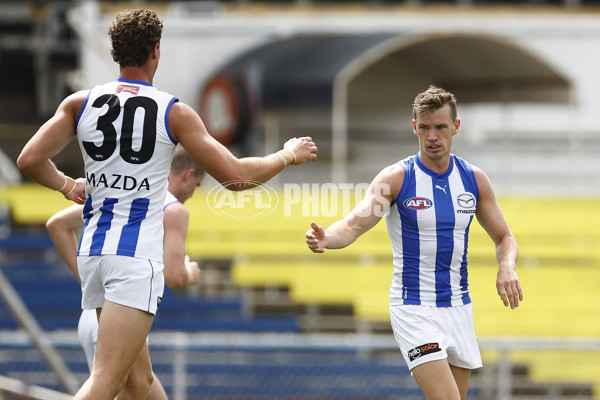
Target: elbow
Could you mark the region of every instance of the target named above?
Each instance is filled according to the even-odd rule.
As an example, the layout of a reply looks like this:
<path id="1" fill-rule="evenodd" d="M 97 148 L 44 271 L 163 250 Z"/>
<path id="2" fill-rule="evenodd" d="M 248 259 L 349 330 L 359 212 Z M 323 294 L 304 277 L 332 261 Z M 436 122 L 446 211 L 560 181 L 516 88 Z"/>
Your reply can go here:
<path id="1" fill-rule="evenodd" d="M 510 231 L 503 235 L 500 241 L 500 243 L 504 242 L 509 244 L 513 247 L 514 247 L 518 248 L 518 244 L 516 239 L 512 232 Z"/>
<path id="2" fill-rule="evenodd" d="M 26 152 L 22 152 L 17 159 L 16 164 L 19 171 L 28 176 L 32 176 L 40 166 L 44 165 L 44 161 L 37 159 L 32 155 Z"/>
<path id="3" fill-rule="evenodd" d="M 27 174 L 28 171 L 32 168 L 33 164 L 31 158 L 25 153 L 21 153 L 17 159 L 17 167 L 22 173 Z"/>
<path id="4" fill-rule="evenodd" d="M 233 165 L 222 175 L 215 177 L 225 190 L 226 189 L 232 191 L 243 191 L 257 186 L 261 184 L 261 179 L 251 172 L 250 169 L 238 163 Z"/>
<path id="5" fill-rule="evenodd" d="M 510 254 L 517 258 L 519 251 L 519 246 L 517 240 L 511 232 L 508 232 L 499 239 L 496 243 L 496 248 L 497 253 Z"/>
<path id="6" fill-rule="evenodd" d="M 260 184 L 260 182 L 254 181 L 246 177 L 240 176 L 235 177 L 235 178 L 220 182 L 223 187 L 228 190 L 233 191 L 243 191 L 255 187 Z"/>
<path id="7" fill-rule="evenodd" d="M 504 245 L 508 243 L 516 243 L 516 240 L 514 236 L 510 230 L 507 230 L 495 236 L 490 236 L 497 247 L 500 246 Z"/>

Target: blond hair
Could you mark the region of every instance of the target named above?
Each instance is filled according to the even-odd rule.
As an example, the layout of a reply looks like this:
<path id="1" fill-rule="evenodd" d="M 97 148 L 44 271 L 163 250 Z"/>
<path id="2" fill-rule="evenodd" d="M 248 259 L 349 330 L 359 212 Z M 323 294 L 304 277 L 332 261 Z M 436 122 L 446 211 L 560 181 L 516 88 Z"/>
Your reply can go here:
<path id="1" fill-rule="evenodd" d="M 413 115 L 416 121 L 418 115 L 423 113 L 432 112 L 437 110 L 448 104 L 451 109 L 451 116 L 453 121 L 456 121 L 457 117 L 457 104 L 455 96 L 451 93 L 441 88 L 431 85 L 430 85 L 428 89 L 416 96 L 413 105 Z"/>

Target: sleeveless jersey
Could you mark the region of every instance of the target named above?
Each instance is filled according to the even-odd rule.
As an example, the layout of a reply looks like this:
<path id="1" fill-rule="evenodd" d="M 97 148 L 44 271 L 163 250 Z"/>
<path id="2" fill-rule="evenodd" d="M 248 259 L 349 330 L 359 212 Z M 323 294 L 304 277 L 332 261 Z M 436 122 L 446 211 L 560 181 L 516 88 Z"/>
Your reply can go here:
<path id="1" fill-rule="evenodd" d="M 83 348 L 90 371 L 92 367 L 96 347 L 98 332 L 98 322 L 95 309 L 83 309 L 78 324 L 77 333 L 80 342 Z M 163 209 L 165 209 L 170 205 L 179 201 L 174 195 L 167 191 L 166 200 L 165 198 Z"/>
<path id="2" fill-rule="evenodd" d="M 392 242 L 394 271 L 390 293 L 390 305 L 399 305 L 408 304 L 447 307 L 470 303 L 467 267 L 467 253 L 469 228 L 476 209 L 479 193 L 472 167 L 465 161 L 451 154 L 450 168 L 443 174 L 435 173 L 424 166 L 416 154 L 399 162 L 404 170 L 404 181 L 399 193 L 392 205 L 386 219 L 389 234 Z"/>
<path id="3" fill-rule="evenodd" d="M 170 205 L 174 203 L 178 203 L 179 201 L 171 192 L 167 190 L 167 192 L 165 200 L 163 207 L 163 211 L 164 210 Z"/>
<path id="4" fill-rule="evenodd" d="M 84 227 L 82 231 L 78 255 L 121 255 L 163 261 L 163 208 L 167 190 L 169 169 L 176 143 L 169 132 L 168 113 L 176 98 L 155 88 L 147 82 L 120 79 L 113 82 L 97 86 L 91 90 L 77 120 L 77 134 L 84 161 L 87 197 L 83 211 Z"/>

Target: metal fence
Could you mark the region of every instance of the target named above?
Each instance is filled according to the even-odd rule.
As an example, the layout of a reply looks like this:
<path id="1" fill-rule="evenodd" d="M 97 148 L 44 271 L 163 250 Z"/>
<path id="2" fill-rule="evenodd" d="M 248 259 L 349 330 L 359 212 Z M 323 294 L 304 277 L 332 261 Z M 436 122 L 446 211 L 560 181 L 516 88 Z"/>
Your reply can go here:
<path id="1" fill-rule="evenodd" d="M 355 334 L 200 333 L 168 332 L 157 332 L 150 335 L 150 349 L 155 371 L 173 400 L 194 399 L 407 399 L 422 399 L 422 393 L 410 375 L 391 335 Z M 481 400 L 553 399 L 600 399 L 598 376 L 594 377 L 600 365 L 600 338 L 480 338 L 485 367 L 473 373 L 469 398 Z M 54 373 L 48 370 L 26 334 L 19 332 L 0 332 L 0 374 L 26 383 L 60 391 L 60 384 Z M 63 357 L 77 380 L 83 382 L 87 375 L 87 366 L 75 332 L 51 332 L 46 336 Z M 546 378 L 534 372 L 541 362 L 543 368 L 555 368 L 555 377 Z M 587 375 L 567 370 L 580 367 L 589 369 Z M 575 368 L 567 362 L 561 362 L 561 357 L 566 360 L 579 360 Z M 558 357 L 551 361 L 553 355 Z"/>

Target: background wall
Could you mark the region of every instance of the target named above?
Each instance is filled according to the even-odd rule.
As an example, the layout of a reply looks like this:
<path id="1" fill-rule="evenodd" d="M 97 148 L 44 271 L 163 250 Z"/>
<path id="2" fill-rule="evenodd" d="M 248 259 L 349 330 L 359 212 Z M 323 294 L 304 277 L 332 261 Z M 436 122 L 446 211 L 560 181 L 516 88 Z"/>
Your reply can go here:
<path id="1" fill-rule="evenodd" d="M 458 111 L 462 119 L 461 134 L 456 141 L 456 153 L 472 161 L 486 170 L 501 193 L 527 192 L 599 194 L 600 184 L 593 171 L 597 165 L 592 154 L 600 148 L 600 132 L 597 127 L 597 110 L 600 106 L 599 81 L 597 77 L 600 25 L 600 15 L 562 11 L 487 12 L 479 9 L 435 9 L 401 8 L 388 12 L 359 10 L 323 11 L 315 7 L 285 12 L 267 8 L 263 9 L 178 3 L 159 8 L 165 24 L 160 65 L 154 84 L 197 108 L 201 91 L 209 78 L 235 57 L 260 45 L 300 34 L 363 34 L 385 33 L 422 39 L 462 34 L 493 38 L 514 46 L 547 64 L 571 84 L 568 104 L 517 103 L 512 101 L 462 104 Z M 396 107 L 397 115 L 385 122 L 374 113 L 357 122 L 366 133 L 349 141 L 350 159 L 348 182 L 369 182 L 381 168 L 417 151 L 410 127 L 410 104 L 402 100 Z M 119 71 L 109 55 L 109 44 L 106 33 L 115 12 L 101 12 L 97 2 L 86 2 L 79 8 L 71 11 L 68 19 L 82 39 L 80 48 L 81 64 L 77 85 L 83 88 L 115 78 Z M 291 116 L 279 113 L 279 140 L 300 134 L 316 135 L 323 150 L 321 159 L 329 163 L 331 117 L 327 109 L 303 119 L 300 110 Z M 318 163 L 307 175 L 324 182 L 332 180 L 327 166 Z M 281 179 L 285 181 L 305 181 L 302 173 L 290 172 Z M 412 99 L 423 87 L 405 86 L 404 97 Z M 254 147 L 256 153 L 263 153 L 263 119 L 258 124 L 260 145 Z M 424 64 L 436 62 L 436 54 L 418 60 Z"/>

